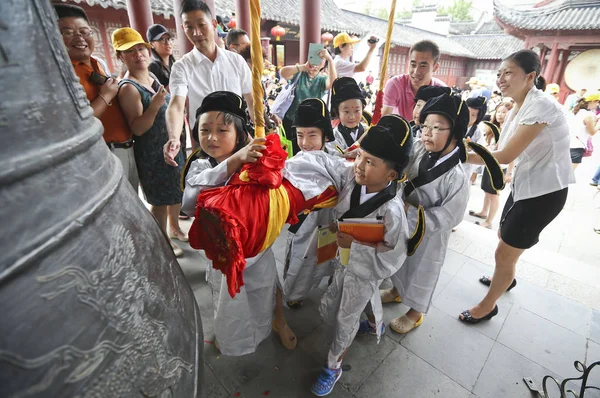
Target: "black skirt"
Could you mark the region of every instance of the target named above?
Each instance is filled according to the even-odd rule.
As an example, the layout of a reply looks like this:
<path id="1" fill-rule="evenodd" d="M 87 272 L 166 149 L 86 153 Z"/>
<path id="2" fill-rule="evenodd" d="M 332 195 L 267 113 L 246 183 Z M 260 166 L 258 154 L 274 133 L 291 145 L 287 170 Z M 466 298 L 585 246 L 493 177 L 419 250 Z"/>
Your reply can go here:
<path id="1" fill-rule="evenodd" d="M 567 198 L 568 188 L 564 189 L 540 196 L 514 202 L 512 192 L 510 195 L 504 207 L 500 224 L 500 232 L 502 240 L 510 246 L 521 249 L 528 249 L 535 245 L 539 240 L 539 235 L 544 228 L 558 215 L 563 208 Z"/>
<path id="2" fill-rule="evenodd" d="M 496 195 L 500 195 L 500 191 L 495 190 L 492 186 L 491 183 L 488 171 L 484 168 L 481 180 L 481 185 L 480 185 L 482 190 L 487 193 Z M 507 169 L 503 169 L 504 174 L 505 173 Z"/>

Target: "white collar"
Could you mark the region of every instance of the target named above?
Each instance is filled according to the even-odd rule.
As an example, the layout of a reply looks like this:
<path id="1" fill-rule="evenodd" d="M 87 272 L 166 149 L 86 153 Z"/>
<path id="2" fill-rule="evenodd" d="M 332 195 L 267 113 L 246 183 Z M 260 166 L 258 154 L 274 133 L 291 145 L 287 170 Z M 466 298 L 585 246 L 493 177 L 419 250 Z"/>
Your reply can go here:
<path id="1" fill-rule="evenodd" d="M 191 52 L 196 65 L 197 65 L 205 61 L 211 61 L 194 46 Z M 217 54 L 213 63 L 215 63 L 219 57 L 222 50 L 219 46 L 216 46 L 216 50 Z"/>
<path id="2" fill-rule="evenodd" d="M 454 150 L 442 157 L 437 160 L 433 167 L 428 170 L 430 170 L 436 167 L 440 164 L 447 160 L 449 158 L 460 149 L 459 148 L 457 145 Z"/>

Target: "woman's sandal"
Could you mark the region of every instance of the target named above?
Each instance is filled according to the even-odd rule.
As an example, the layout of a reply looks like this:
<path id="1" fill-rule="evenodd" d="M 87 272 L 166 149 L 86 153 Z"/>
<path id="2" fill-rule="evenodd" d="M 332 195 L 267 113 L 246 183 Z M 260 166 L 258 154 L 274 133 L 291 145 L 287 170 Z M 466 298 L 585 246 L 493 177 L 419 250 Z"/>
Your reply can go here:
<path id="1" fill-rule="evenodd" d="M 483 227 L 488 229 L 492 229 L 492 226 L 490 225 L 483 225 L 483 222 L 475 221 L 475 224 Z"/>
<path id="2" fill-rule="evenodd" d="M 393 319 L 389 324 L 391 329 L 397 333 L 404 334 L 419 326 L 423 323 L 424 318 L 424 314 L 422 312 L 420 316 L 416 322 L 406 316 L 406 314 L 398 318 Z"/>
<path id="3" fill-rule="evenodd" d="M 483 219 L 486 219 L 487 217 L 482 215 L 478 213 L 473 210 L 469 210 L 469 215 L 472 216 Z"/>
<path id="4" fill-rule="evenodd" d="M 401 297 L 397 296 L 393 293 L 393 289 L 386 289 L 384 290 L 380 290 L 380 296 L 382 303 L 382 304 L 395 302 L 396 303 L 401 303 L 402 301 Z"/>
<path id="5" fill-rule="evenodd" d="M 291 350 L 295 349 L 297 344 L 297 339 L 295 335 L 288 325 L 286 324 L 282 332 L 279 331 L 274 320 L 272 326 L 275 333 L 279 335 L 281 343 L 286 349 Z"/>
<path id="6" fill-rule="evenodd" d="M 486 276 L 482 276 L 479 280 L 479 282 L 489 287 L 491 284 L 491 280 Z M 516 278 L 515 280 L 514 278 L 512 282 L 510 285 L 506 290 L 506 292 L 507 292 L 513 289 L 517 284 Z"/>
<path id="7" fill-rule="evenodd" d="M 462 317 L 462 319 L 459 315 L 459 320 L 462 322 L 470 324 L 475 324 L 485 320 L 489 320 L 498 314 L 498 306 L 496 305 L 492 311 L 483 317 L 481 318 L 473 318 L 470 312 L 470 310 L 466 310 L 461 313 Z"/>

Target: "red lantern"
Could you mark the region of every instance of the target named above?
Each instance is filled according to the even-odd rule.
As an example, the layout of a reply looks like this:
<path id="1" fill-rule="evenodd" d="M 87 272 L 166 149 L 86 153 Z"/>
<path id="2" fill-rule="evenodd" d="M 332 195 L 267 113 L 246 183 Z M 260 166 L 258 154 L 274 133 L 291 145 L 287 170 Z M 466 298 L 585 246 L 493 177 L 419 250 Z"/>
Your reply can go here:
<path id="1" fill-rule="evenodd" d="M 322 42 L 324 42 L 326 46 L 330 43 L 329 42 L 333 40 L 334 38 L 333 34 L 329 32 L 326 32 L 322 34 L 321 37 Z"/>
<path id="2" fill-rule="evenodd" d="M 271 35 L 275 36 L 276 37 L 276 41 L 280 41 L 280 37 L 284 36 L 286 32 L 284 28 L 278 25 L 275 25 L 271 30 Z"/>
<path id="3" fill-rule="evenodd" d="M 235 17 L 232 17 L 230 20 L 230 21 L 228 25 L 229 28 L 232 29 L 236 28 L 236 21 Z"/>

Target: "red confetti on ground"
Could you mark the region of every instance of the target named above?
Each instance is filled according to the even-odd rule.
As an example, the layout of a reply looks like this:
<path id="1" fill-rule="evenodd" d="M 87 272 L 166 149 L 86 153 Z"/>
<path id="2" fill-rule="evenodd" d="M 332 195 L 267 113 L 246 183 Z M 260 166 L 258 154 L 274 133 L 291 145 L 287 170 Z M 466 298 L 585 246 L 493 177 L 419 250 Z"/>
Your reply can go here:
<path id="1" fill-rule="evenodd" d="M 269 395 L 271 393 L 269 392 L 271 391 L 267 390 L 262 394 L 265 396 Z"/>
<path id="2" fill-rule="evenodd" d="M 212 341 L 204 340 L 204 343 L 210 344 L 214 344 L 214 342 Z"/>
<path id="3" fill-rule="evenodd" d="M 240 392 L 236 392 L 234 395 L 236 397 L 238 397 L 242 394 Z"/>

